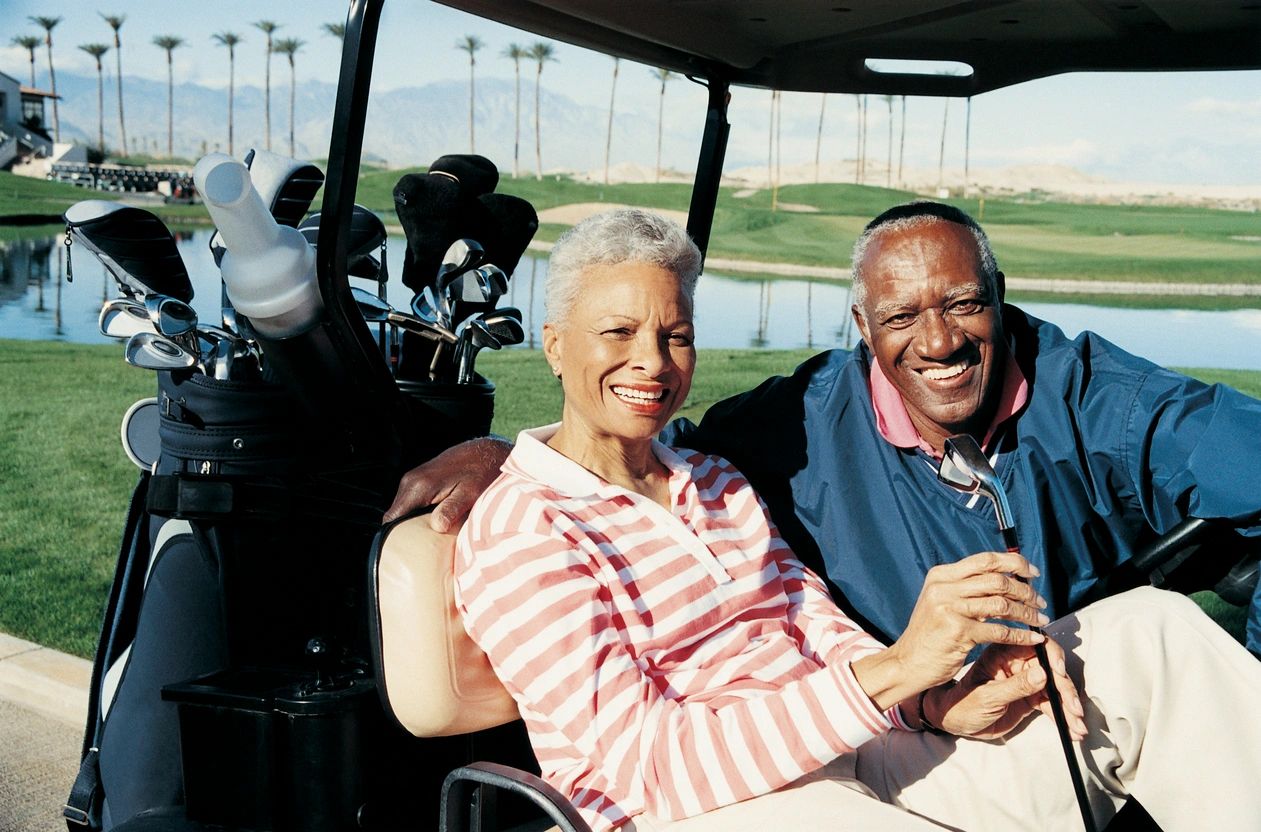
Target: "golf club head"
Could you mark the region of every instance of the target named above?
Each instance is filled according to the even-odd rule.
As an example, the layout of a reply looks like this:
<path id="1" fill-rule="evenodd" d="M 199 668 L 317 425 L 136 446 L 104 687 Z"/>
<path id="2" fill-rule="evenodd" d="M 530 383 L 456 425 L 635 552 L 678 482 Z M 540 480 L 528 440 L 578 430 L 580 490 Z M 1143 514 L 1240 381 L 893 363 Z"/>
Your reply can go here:
<path id="1" fill-rule="evenodd" d="M 196 330 L 198 321 L 195 311 L 188 304 L 174 298 L 161 295 L 150 295 L 145 298 L 145 308 L 154 326 L 159 333 L 173 339 L 181 337 Z"/>
<path id="2" fill-rule="evenodd" d="M 162 294 L 187 302 L 193 300 L 193 288 L 185 265 L 170 231 L 156 215 L 142 209 L 102 200 L 85 200 L 70 206 L 63 215 L 71 239 L 93 254 L 112 276 L 124 294 L 134 299 L 153 294 Z"/>
<path id="3" fill-rule="evenodd" d="M 1015 522 L 1006 493 L 997 475 L 980 446 L 971 435 L 961 434 L 945 439 L 943 459 L 938 474 L 939 480 L 960 490 L 970 493 L 978 493 L 990 500 L 994 506 L 1000 529 L 1005 530 L 1014 528 Z"/>
<path id="4" fill-rule="evenodd" d="M 484 315 L 488 318 L 503 316 L 515 318 L 518 321 L 523 321 L 523 316 L 521 310 L 515 307 L 500 307 Z"/>
<path id="5" fill-rule="evenodd" d="M 125 298 L 117 298 L 103 304 L 98 322 L 100 333 L 107 337 L 119 340 L 125 340 L 140 332 L 152 332 L 156 331 L 145 307 L 141 304 Z"/>
<path id="6" fill-rule="evenodd" d="M 158 371 L 173 371 L 193 368 L 197 363 L 197 357 L 166 337 L 154 332 L 141 332 L 131 337 L 126 344 L 124 356 L 127 363 L 140 368 Z"/>
<path id="7" fill-rule="evenodd" d="M 476 269 L 476 271 L 484 299 L 493 305 L 507 290 L 508 286 L 508 275 L 495 264 L 486 264 Z"/>
<path id="8" fill-rule="evenodd" d="M 441 292 L 443 288 L 465 272 L 479 266 L 485 262 L 486 255 L 481 245 L 473 239 L 462 238 L 457 240 L 449 246 L 438 269 L 438 276 L 434 286 Z"/>
<path id="9" fill-rule="evenodd" d="M 361 287 L 351 287 L 351 294 L 360 313 L 367 323 L 381 323 L 387 321 L 390 312 L 394 311 L 389 304 Z"/>
<path id="10" fill-rule="evenodd" d="M 464 321 L 460 329 L 457 369 L 457 382 L 461 384 L 470 384 L 474 377 L 474 365 L 477 353 L 486 348 L 498 351 L 503 345 L 481 317 L 473 317 Z"/>
<path id="11" fill-rule="evenodd" d="M 479 319 L 487 332 L 495 337 L 501 346 L 514 346 L 522 343 L 525 339 L 524 327 L 518 318 L 508 315 L 497 314 L 484 316 Z"/>

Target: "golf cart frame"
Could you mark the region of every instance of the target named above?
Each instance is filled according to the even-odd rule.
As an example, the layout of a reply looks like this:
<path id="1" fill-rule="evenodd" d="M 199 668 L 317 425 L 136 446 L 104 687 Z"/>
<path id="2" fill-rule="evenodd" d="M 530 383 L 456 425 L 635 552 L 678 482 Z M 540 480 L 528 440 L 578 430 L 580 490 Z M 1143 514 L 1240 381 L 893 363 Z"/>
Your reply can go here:
<path id="1" fill-rule="evenodd" d="M 831 30 L 811 15 L 846 19 L 852 12 L 773 0 L 716 0 L 686 4 L 664 0 L 624 3 L 588 0 L 447 0 L 446 4 L 554 38 L 682 73 L 708 89 L 704 126 L 687 228 L 703 252 L 708 248 L 729 133 L 728 104 L 732 85 L 826 92 L 968 96 L 1024 80 L 1070 70 L 1255 68 L 1261 66 L 1261 15 L 1182 2 L 1185 19 L 1177 26 L 1152 26 L 1154 13 L 1145 2 L 1134 3 L 1137 15 L 1091 0 L 1070 4 L 1094 26 L 1075 40 L 1043 7 L 1053 5 L 1025 0 L 889 0 L 852 14 L 859 21 Z M 318 281 L 326 316 L 301 344 L 275 341 L 267 357 L 298 388 L 315 369 L 322 374 L 308 385 L 335 433 L 328 443 L 343 448 L 349 471 L 357 460 L 370 469 L 374 485 L 383 487 L 395 464 L 408 465 L 408 412 L 354 303 L 348 281 L 347 251 L 383 0 L 352 0 L 347 18 L 316 251 Z M 492 828 L 493 786 L 542 807 L 548 824 L 575 831 L 586 827 L 563 798 L 535 776 L 497 763 L 459 767 L 444 783 L 441 796 L 415 793 L 430 788 L 431 777 L 382 790 L 396 803 L 383 821 L 369 811 L 357 820 L 366 828 L 401 828 L 400 814 L 425 827 L 440 805 L 444 828 Z M 866 65 L 866 57 L 964 61 L 975 69 L 969 77 L 877 73 Z M 425 740 L 424 765 L 480 758 L 480 749 L 498 749 L 501 734 L 468 743 Z M 397 744 L 365 750 L 329 746 L 325 759 L 349 769 L 392 754 Z M 1001 40 L 1006 22 L 1026 15 L 1051 29 L 1055 37 Z M 127 830 L 211 828 L 180 817 L 167 826 L 138 817 Z M 725 12 L 739 23 L 732 32 L 712 28 Z M 217 794 L 221 802 L 257 800 L 258 794 Z M 1208 531 L 1195 520 L 1182 534 L 1181 541 Z M 286 762 L 296 769 L 307 749 L 296 745 Z M 323 784 L 312 777 L 304 797 L 316 796 Z M 761 42 L 754 31 L 767 22 L 773 34 Z M 808 44 L 792 40 L 797 30 L 812 32 Z M 993 40 L 976 42 L 976 31 L 994 31 Z M 378 415 L 367 428 L 358 413 Z M 524 742 L 520 732 L 502 743 Z M 748 18 L 764 9 L 766 18 Z"/>

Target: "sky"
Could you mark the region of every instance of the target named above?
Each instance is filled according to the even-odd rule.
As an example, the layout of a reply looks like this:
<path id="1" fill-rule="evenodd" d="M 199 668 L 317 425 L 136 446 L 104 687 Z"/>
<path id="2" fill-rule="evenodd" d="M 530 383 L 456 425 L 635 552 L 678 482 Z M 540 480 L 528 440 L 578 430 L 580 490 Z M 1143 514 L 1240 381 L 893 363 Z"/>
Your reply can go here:
<path id="1" fill-rule="evenodd" d="M 1067 165 L 1092 175 L 1120 181 L 1210 185 L 1261 184 L 1261 71 L 1213 73 L 1075 73 L 1029 82 L 972 99 L 971 164 L 976 168 L 1040 164 Z M 265 57 L 263 33 L 251 24 L 265 18 L 280 24 L 276 37 L 297 37 L 306 42 L 297 58 L 299 80 L 337 81 L 340 41 L 323 31 L 322 24 L 345 20 L 345 0 L 258 3 L 227 0 L 174 3 L 155 0 L 0 0 L 0 70 L 28 82 L 29 67 L 27 50 L 9 45 L 13 35 L 43 33 L 26 19 L 31 15 L 63 17 L 53 33 L 57 69 L 94 74 L 94 61 L 76 46 L 97 42 L 112 45 L 112 32 L 95 11 L 128 15 L 123 28 L 123 73 L 166 81 L 166 53 L 151 43 L 156 34 L 183 36 L 187 45 L 173 52 L 175 78 L 214 87 L 227 86 L 227 51 L 211 39 L 215 32 L 233 31 L 244 38 L 236 51 L 236 83 L 262 86 Z M 385 4 L 374 70 L 374 91 L 468 78 L 468 57 L 455 44 L 467 34 L 486 42 L 477 56 L 477 76 L 512 79 L 513 63 L 501 54 L 510 43 L 528 45 L 540 38 L 424 0 L 391 0 Z M 608 56 L 556 42 L 557 61 L 545 68 L 542 85 L 586 105 L 607 108 L 613 62 Z M 786 164 L 813 162 L 820 96 L 787 92 L 783 100 L 782 162 Z M 908 101 L 907 165 L 936 166 L 945 100 L 912 97 Z M 617 89 L 617 110 L 656 118 L 659 88 L 648 67 L 622 62 Z M 852 95 L 828 97 L 826 133 L 836 138 L 825 155 L 852 158 L 856 116 Z M 769 98 L 768 91 L 736 88 L 731 109 L 732 130 L 767 134 Z M 665 117 L 670 124 L 694 122 L 699 136 L 704 91 L 682 78 L 668 86 Z M 964 103 L 955 100 L 948 114 L 946 166 L 962 166 Z M 869 142 L 878 149 L 887 133 L 885 105 L 872 101 Z M 283 56 L 272 56 L 273 84 L 287 82 L 288 68 Z M 37 84 L 47 87 L 47 57 L 41 46 L 36 63 Z M 112 80 L 113 52 L 104 59 Z"/>

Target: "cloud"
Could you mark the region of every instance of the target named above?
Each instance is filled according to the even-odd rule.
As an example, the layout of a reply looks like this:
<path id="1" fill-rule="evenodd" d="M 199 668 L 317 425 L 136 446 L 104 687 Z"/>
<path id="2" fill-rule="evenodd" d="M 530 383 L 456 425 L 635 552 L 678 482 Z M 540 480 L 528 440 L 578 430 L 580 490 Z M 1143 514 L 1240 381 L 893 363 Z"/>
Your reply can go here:
<path id="1" fill-rule="evenodd" d="M 1232 100 L 1213 98 L 1202 98 L 1193 100 L 1186 105 L 1189 112 L 1200 114 L 1232 116 L 1261 117 L 1261 97 L 1251 100 Z"/>

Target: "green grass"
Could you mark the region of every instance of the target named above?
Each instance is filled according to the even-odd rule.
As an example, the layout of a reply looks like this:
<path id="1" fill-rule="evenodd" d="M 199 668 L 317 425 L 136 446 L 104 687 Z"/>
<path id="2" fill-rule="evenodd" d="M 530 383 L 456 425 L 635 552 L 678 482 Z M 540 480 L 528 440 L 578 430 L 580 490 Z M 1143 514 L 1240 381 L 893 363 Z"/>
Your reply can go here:
<path id="1" fill-rule="evenodd" d="M 154 376 L 123 364 L 118 346 L 0 340 L 0 630 L 82 656 L 91 655 L 116 556 L 129 498 L 138 474 L 124 455 L 119 444 L 119 420 L 132 401 L 155 394 Z M 497 383 L 494 432 L 511 437 L 523 428 L 558 420 L 561 394 L 539 351 L 516 350 L 479 356 L 479 369 Z M 696 382 L 684 415 L 697 420 L 713 402 L 752 387 L 772 374 L 786 373 L 810 355 L 810 351 L 705 350 L 700 353 Z M 1226 383 L 1261 398 L 1261 372 L 1193 369 L 1184 371 L 1207 381 Z M 1242 629 L 1242 612 L 1229 607 L 1216 610 L 1238 634 Z"/>

